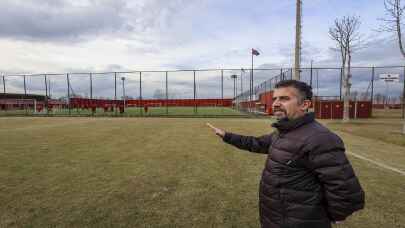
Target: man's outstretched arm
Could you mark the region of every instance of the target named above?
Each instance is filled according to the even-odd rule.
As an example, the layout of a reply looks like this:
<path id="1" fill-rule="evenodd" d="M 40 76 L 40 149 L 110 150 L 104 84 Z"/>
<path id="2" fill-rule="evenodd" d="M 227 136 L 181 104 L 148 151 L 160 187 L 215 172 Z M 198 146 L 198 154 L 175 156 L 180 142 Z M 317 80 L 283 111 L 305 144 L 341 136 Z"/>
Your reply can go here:
<path id="1" fill-rule="evenodd" d="M 236 147 L 243 150 L 247 150 L 252 152 L 259 153 L 267 154 L 270 146 L 272 142 L 272 134 L 266 135 L 259 137 L 250 136 L 246 136 L 230 133 L 223 130 L 215 127 L 209 123 L 207 123 L 207 127 L 208 125 L 215 133 L 217 135 L 223 139 L 223 141 Z"/>

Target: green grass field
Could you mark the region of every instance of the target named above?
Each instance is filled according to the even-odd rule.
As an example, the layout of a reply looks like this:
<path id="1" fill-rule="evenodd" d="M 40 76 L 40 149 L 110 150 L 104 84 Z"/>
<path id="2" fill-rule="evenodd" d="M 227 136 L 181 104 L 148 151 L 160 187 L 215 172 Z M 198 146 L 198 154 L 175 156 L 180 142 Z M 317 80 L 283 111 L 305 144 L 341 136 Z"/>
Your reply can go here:
<path id="1" fill-rule="evenodd" d="M 1 117 L 0 125 L 0 227 L 242 227 L 259 227 L 258 210 L 258 184 L 266 156 L 241 151 L 223 143 L 204 125 L 208 121 L 219 127 L 242 134 L 259 135 L 272 131 L 270 125 L 273 120 L 265 119 L 141 118 L 65 118 Z M 405 227 L 405 176 L 357 158 L 348 156 L 366 192 L 366 208 L 348 219 L 344 224 L 334 227 L 368 228 Z M 405 171 L 405 136 L 394 133 L 400 131 L 402 122 L 398 119 L 388 119 L 377 118 L 370 120 L 360 120 L 345 124 L 335 121 L 322 121 L 343 137 L 349 151 Z"/>

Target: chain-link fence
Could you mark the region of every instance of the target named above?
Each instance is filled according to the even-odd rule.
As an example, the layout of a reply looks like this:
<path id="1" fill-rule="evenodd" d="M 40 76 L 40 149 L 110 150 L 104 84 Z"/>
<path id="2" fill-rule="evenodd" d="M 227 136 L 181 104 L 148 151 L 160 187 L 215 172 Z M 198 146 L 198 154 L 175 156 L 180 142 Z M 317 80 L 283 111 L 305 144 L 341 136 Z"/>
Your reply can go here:
<path id="1" fill-rule="evenodd" d="M 282 69 L 234 69 L 181 70 L 175 71 L 137 71 L 131 72 L 81 73 L 18 75 L 3 74 L 1 78 L 0 97 L 0 115 L 59 115 L 124 116 L 243 116 L 256 115 L 267 111 L 260 109 L 260 96 L 274 89 L 275 84 L 282 80 L 291 79 L 294 71 L 292 68 Z M 404 77 L 405 67 L 352 67 L 351 72 L 351 100 L 360 101 L 372 101 L 375 109 L 392 110 L 398 116 L 403 116 L 404 84 Z M 342 83 L 342 68 L 313 68 L 302 68 L 300 72 L 301 80 L 311 85 L 316 98 L 322 100 L 341 100 L 343 92 Z M 398 75 L 398 80 L 388 81 L 379 78 L 384 74 Z"/>

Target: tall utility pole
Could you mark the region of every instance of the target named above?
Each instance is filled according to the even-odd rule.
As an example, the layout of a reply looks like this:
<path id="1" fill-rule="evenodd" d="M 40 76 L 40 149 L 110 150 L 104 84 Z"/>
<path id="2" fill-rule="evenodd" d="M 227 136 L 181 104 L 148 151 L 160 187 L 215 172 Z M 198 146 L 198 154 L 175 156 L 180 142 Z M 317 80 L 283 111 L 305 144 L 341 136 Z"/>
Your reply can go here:
<path id="1" fill-rule="evenodd" d="M 301 32 L 302 24 L 301 26 L 302 8 L 302 0 L 296 0 L 296 29 L 295 48 L 295 71 L 293 77 L 294 80 L 300 80 L 300 69 L 301 51 Z"/>

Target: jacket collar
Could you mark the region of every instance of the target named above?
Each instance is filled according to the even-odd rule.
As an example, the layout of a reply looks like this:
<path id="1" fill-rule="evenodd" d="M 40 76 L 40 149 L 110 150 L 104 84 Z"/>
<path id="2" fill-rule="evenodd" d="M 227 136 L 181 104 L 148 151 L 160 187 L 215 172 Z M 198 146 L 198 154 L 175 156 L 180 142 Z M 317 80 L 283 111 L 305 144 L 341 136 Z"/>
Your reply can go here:
<path id="1" fill-rule="evenodd" d="M 307 113 L 303 116 L 296 119 L 289 120 L 288 118 L 284 118 L 272 124 L 272 126 L 276 128 L 278 131 L 283 132 L 287 132 L 295 129 L 298 128 L 303 125 L 313 122 L 315 119 L 315 115 L 312 111 L 311 113 Z"/>

